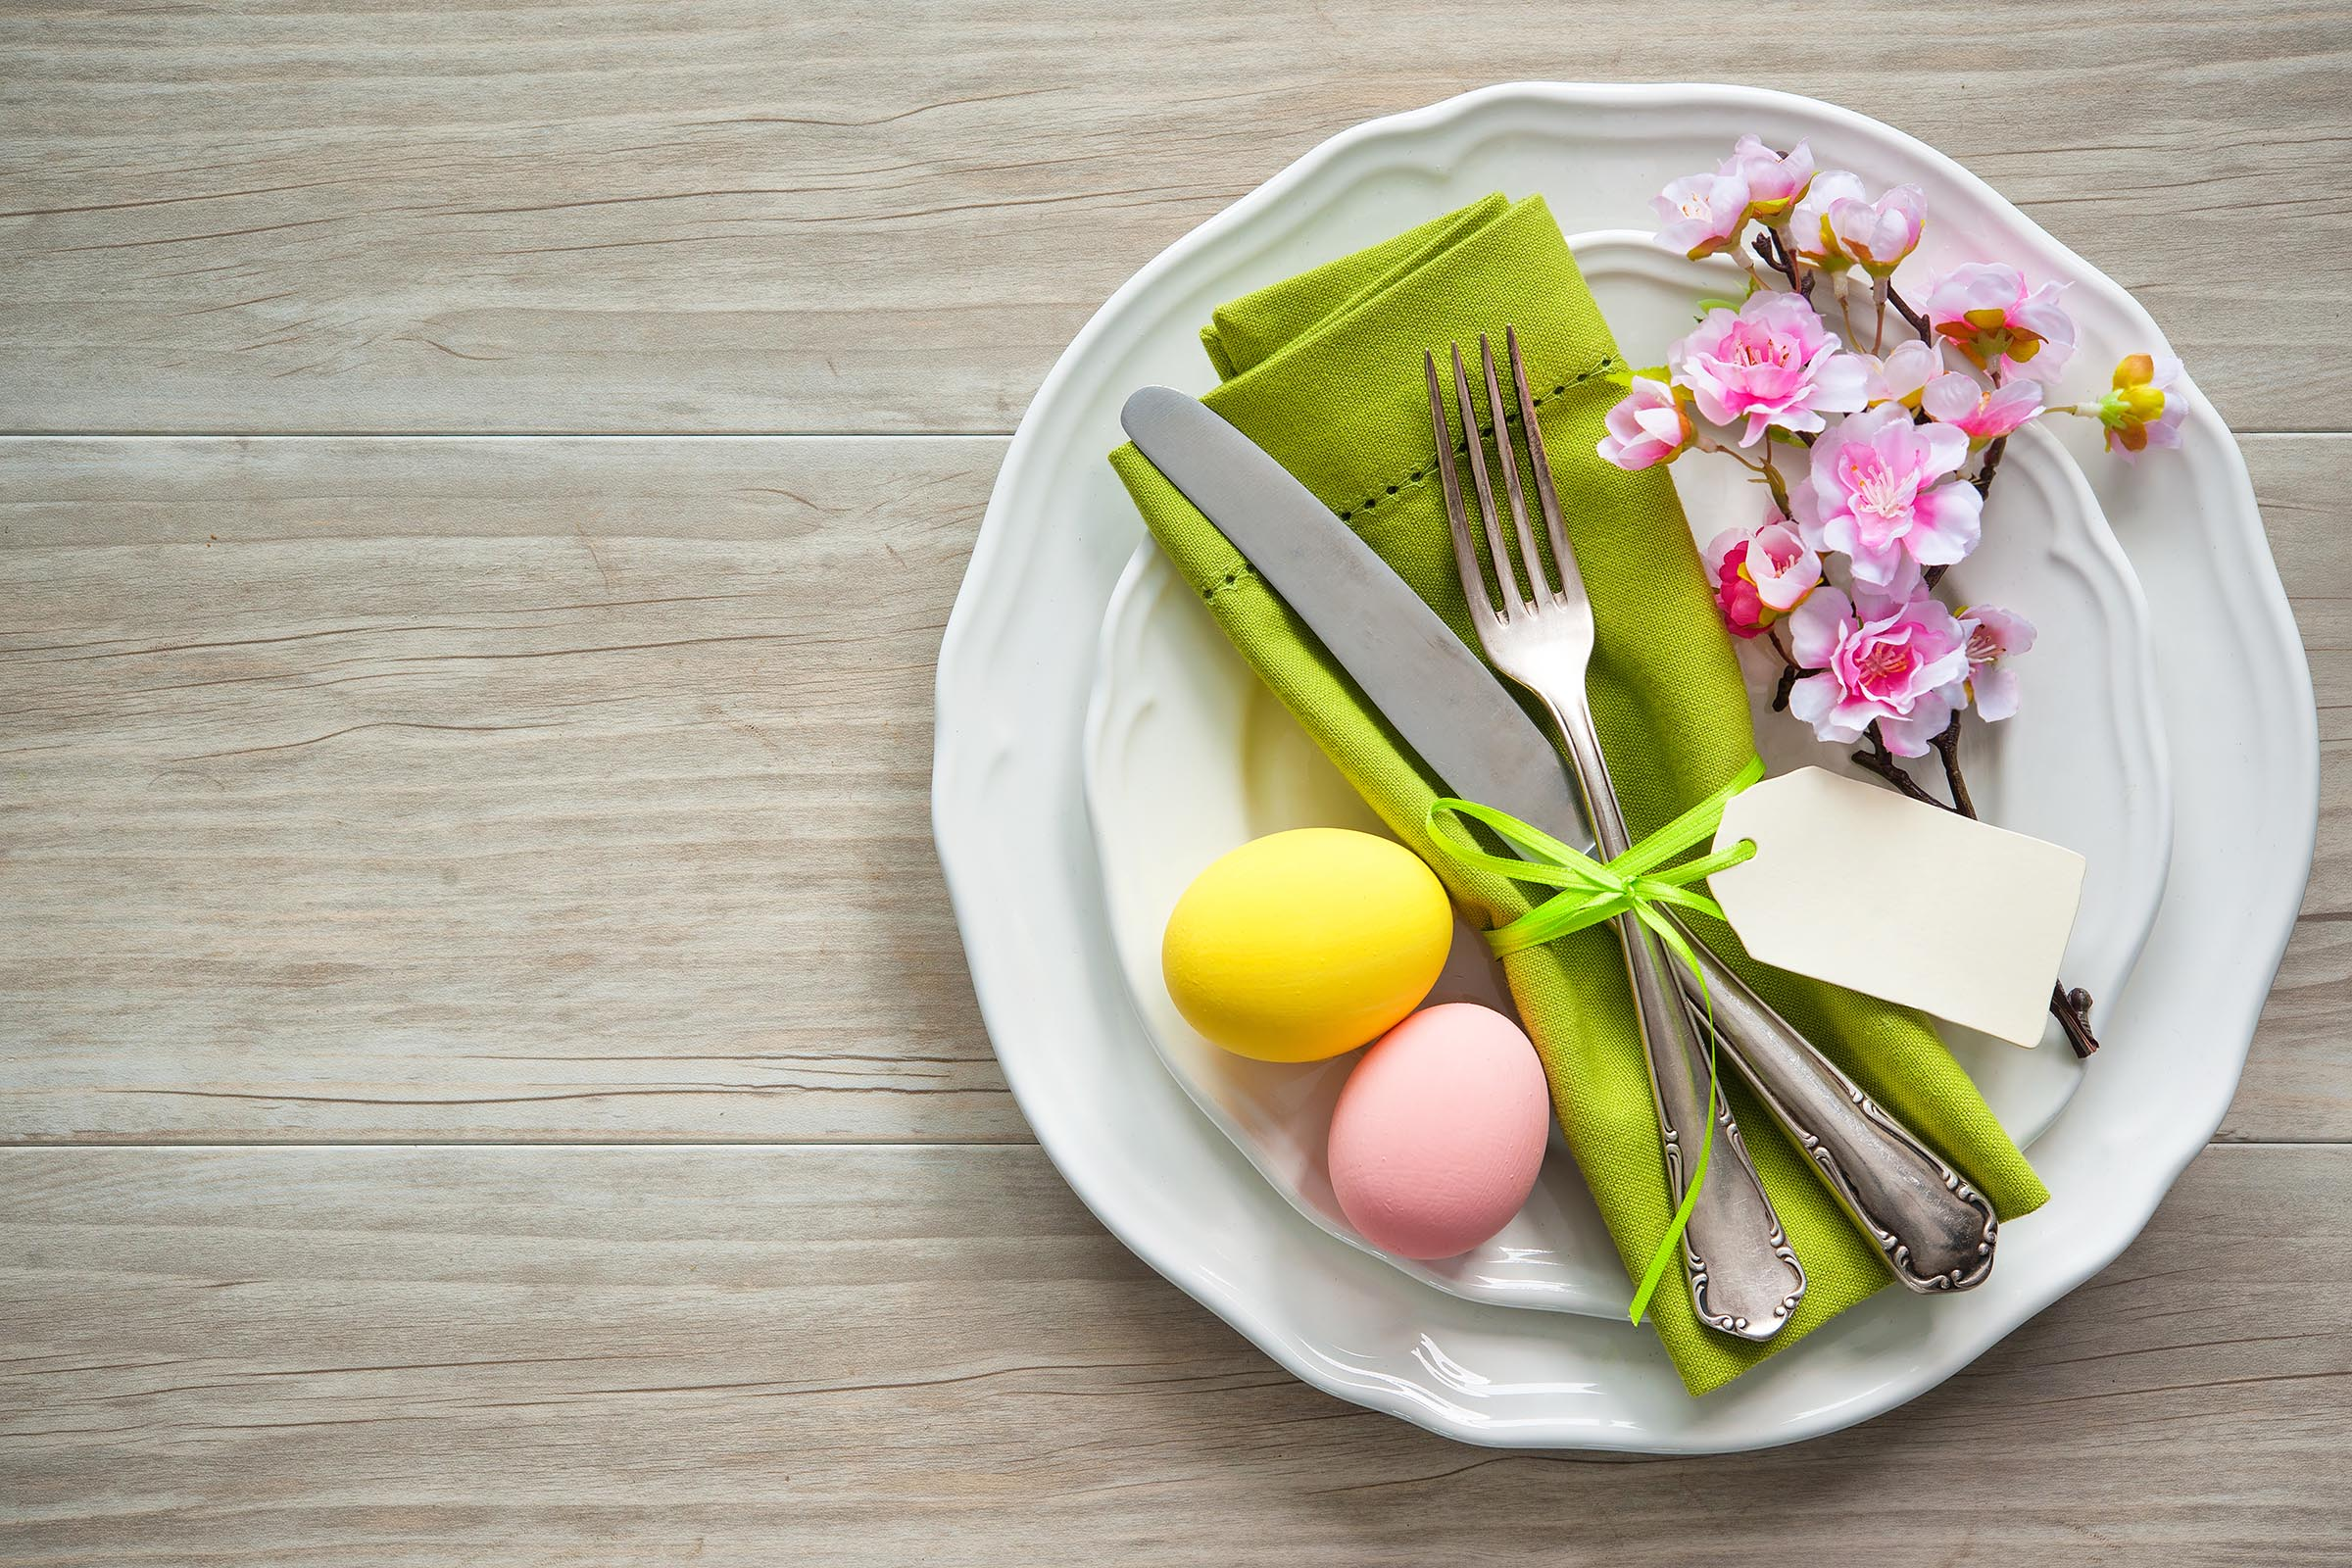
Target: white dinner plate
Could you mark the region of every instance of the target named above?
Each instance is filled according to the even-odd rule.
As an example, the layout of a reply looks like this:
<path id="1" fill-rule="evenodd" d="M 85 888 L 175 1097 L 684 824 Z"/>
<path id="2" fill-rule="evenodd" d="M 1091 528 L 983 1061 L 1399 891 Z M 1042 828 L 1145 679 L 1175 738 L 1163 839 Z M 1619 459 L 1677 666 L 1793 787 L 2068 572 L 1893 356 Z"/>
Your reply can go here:
<path id="1" fill-rule="evenodd" d="M 2068 420 L 2064 434 L 2130 556 L 2163 634 L 2155 655 L 2177 810 L 2170 882 L 2132 987 L 2099 1017 L 2106 1049 L 2034 1152 L 2052 1201 L 2004 1230 L 1999 1266 L 1981 1290 L 1934 1301 L 1886 1291 L 1705 1399 L 1689 1398 L 1653 1337 L 1577 1314 L 1517 1312 L 1426 1290 L 1301 1219 L 1169 1078 L 1144 1033 L 1119 971 L 1081 793 L 1080 738 L 1102 612 L 1142 528 L 1102 457 L 1121 440 L 1116 411 L 1136 385 L 1209 386 L 1196 332 L 1214 306 L 1494 190 L 1542 194 L 1573 229 L 1645 224 L 1647 197 L 1673 175 L 1709 165 L 1745 130 L 1782 144 L 1809 136 L 1825 165 L 1927 190 L 1931 263 L 2001 254 L 2038 277 L 2065 279 L 2083 344 L 2073 384 L 2088 389 L 2123 353 L 2166 347 L 2152 320 L 2126 294 L 1950 160 L 1883 124 L 1814 100 L 1725 86 L 1521 85 L 1491 89 L 1346 131 L 1177 243 L 1121 287 L 1063 353 L 1013 438 L 939 658 L 934 827 L 981 1007 L 1010 1086 L 1042 1145 L 1092 1210 L 1136 1252 L 1302 1378 L 1345 1397 L 1479 1444 L 1674 1452 L 1722 1451 L 1794 1441 L 1863 1420 L 1933 1386 L 2122 1252 L 2224 1114 L 2310 869 L 2318 801 L 2318 740 L 2309 677 L 2235 446 L 2201 393 L 2183 383 L 2184 447 L 2129 467 L 2098 454 L 2096 433 Z"/>
<path id="2" fill-rule="evenodd" d="M 1373 1247 L 1349 1226 L 1329 1184 L 1325 1151 L 1331 1111 L 1358 1054 L 1310 1063 L 1256 1062 L 1220 1050 L 1185 1023 L 1160 981 L 1159 937 L 1179 895 L 1209 860 L 1263 833 L 1319 825 L 1387 831 L 1244 662 L 1155 546 L 1146 542 L 1128 564 L 1105 613 L 1084 742 L 1086 799 L 1121 968 L 1152 1045 L 1187 1093 L 1282 1195 L 1315 1224 L 1430 1285 L 1473 1300 L 1622 1318 L 1631 1293 L 1621 1262 L 1563 1143 L 1556 1137 L 1529 1202 L 1499 1234 L 1456 1259 L 1404 1260 Z M 2112 1005 L 2157 916 L 2172 837 L 2169 772 L 2152 676 L 2153 647 L 2140 589 L 2072 457 L 2048 434 L 2030 426 L 2013 442 L 1987 512 L 1984 544 L 1950 576 L 1956 603 L 1998 604 L 2049 629 L 2018 665 L 2032 695 L 2019 716 L 1994 726 L 1970 720 L 1963 749 L 1975 802 L 1987 819 L 2081 851 L 2091 866 L 2063 974 Z M 1739 292 L 1731 263 L 1694 263 L 1633 231 L 1572 235 L 1579 266 L 1630 363 L 1654 365 L 1690 322 L 1693 300 Z M 2054 1122 L 2083 1074 L 2054 1021 L 2034 1052 L 1957 1027 L 1944 1032 L 2012 1137 L 2027 1145 Z M 1750 473 L 1727 457 L 1688 454 L 1671 470 L 1698 542 L 1763 505 Z M 1807 727 L 1770 710 L 1778 663 L 1760 656 L 1745 661 L 1756 733 L 1773 773 L 1815 764 L 1868 777 L 1844 748 L 1816 743 Z M 1479 936 L 1458 922 L 1454 954 L 1430 1001 L 1509 1005 Z"/>

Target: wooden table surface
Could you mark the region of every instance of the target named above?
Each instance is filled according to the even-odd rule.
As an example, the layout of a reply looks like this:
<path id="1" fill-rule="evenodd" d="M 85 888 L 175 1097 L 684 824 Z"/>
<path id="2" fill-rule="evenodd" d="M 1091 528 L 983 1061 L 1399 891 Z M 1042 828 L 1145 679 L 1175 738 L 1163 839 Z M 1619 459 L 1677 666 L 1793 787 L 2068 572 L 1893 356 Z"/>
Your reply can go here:
<path id="1" fill-rule="evenodd" d="M 0 12 L 0 1561 L 31 1563 L 1050 1562 L 1816 1561 L 2342 1563 L 2352 1523 L 2352 18 L 2340 3 L 1914 6 L 1788 0 L 1740 25 L 1712 6 L 1070 4 L 15 4 Z M 2317 678 L 2326 778 L 2315 879 L 2233 1107 L 2137 1248 L 1942 1388 L 1860 1430 L 1759 1456 L 1644 1462 L 1465 1449 L 1300 1386 L 1105 1235 L 1036 1149 L 992 1058 L 942 891 L 927 821 L 932 662 L 1007 433 L 1059 347 L 1142 262 L 1335 130 L 1497 78 L 1753 80 L 1841 101 L 1938 144 L 2138 294 L 2239 433 Z"/>

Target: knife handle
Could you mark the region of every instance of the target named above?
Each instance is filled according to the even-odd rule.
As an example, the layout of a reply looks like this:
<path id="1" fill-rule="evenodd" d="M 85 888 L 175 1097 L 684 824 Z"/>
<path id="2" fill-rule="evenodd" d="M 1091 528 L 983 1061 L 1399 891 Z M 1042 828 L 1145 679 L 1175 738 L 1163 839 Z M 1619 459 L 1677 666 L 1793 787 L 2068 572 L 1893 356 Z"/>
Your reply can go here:
<path id="1" fill-rule="evenodd" d="M 1988 1201 L 1865 1094 L 1746 985 L 1721 958 L 1694 937 L 1690 940 L 1706 977 L 1704 995 L 1688 967 L 1675 970 L 1694 1018 L 1710 1004 L 1718 1036 L 1744 1076 L 1812 1162 L 1859 1229 L 1874 1243 L 1899 1282 L 1917 1293 L 1964 1291 L 1983 1283 L 1992 1266 L 1998 1222 Z"/>

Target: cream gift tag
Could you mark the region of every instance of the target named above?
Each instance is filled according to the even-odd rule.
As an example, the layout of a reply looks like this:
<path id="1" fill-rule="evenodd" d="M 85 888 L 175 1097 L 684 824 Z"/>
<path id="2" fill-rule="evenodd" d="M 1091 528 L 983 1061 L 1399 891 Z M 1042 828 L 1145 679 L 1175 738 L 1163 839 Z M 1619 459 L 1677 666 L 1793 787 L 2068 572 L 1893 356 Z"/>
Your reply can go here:
<path id="1" fill-rule="evenodd" d="M 1901 1004 L 2023 1046 L 2037 1045 L 2080 899 L 2085 861 L 2072 851 L 1910 800 L 1888 789 L 1807 767 L 1751 787 L 1730 800 L 1714 841 L 1718 850 L 1750 839 L 1758 846 L 1754 858 L 1713 874 L 1707 885 L 1750 955 L 1766 963 Z"/>

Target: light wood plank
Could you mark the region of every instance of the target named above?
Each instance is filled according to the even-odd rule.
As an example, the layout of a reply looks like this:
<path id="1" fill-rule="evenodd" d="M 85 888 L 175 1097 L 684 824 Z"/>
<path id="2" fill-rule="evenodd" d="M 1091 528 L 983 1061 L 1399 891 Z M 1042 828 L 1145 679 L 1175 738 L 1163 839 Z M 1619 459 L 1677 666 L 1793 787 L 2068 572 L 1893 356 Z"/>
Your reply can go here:
<path id="1" fill-rule="evenodd" d="M 978 1021 L 929 839 L 931 662 L 1003 444 L 999 441 L 19 441 L 0 453 L 0 1120 L 13 1138 L 1025 1138 Z"/>
<path id="2" fill-rule="evenodd" d="M 14 1139 L 1026 1138 L 980 1026 L 929 845 L 930 664 L 1003 444 L 993 440 L 53 440 L 0 443 L 0 1136 Z M 2306 909 L 2223 1136 L 2249 1139 L 2352 1138 L 2352 735 L 2335 722 L 2352 699 L 2346 438 L 2279 437 L 2246 443 L 2276 546 L 2311 645 L 2328 736 L 2322 849 Z"/>
<path id="3" fill-rule="evenodd" d="M 852 3 L 556 4 L 164 7 L 30 0 L 0 11 L 0 428 L 19 430 L 1004 431 L 1085 317 L 1145 260 L 1329 135 L 1361 120 L 1508 77 L 1679 81 L 1698 72 L 1819 95 L 1896 123 L 1959 158 L 2140 296 L 2239 427 L 2324 428 L 2352 393 L 2352 345 L 2328 329 L 2352 277 L 2352 211 L 2335 171 L 2352 130 L 2352 14 L 2331 0 L 2155 10 L 2134 0 L 2086 0 L 2058 9 L 1931 10 L 1887 0 L 1786 0 L 1769 35 L 1740 33 L 1703 0 L 1580 10 L 1573 22 L 1546 7 L 1238 7 L 1215 0 L 1039 7 L 1019 0 L 927 8 L 899 24 Z"/>
<path id="4" fill-rule="evenodd" d="M 1306 1389 L 1129 1256 L 1079 1207 L 1036 1150 L 550 1150 L 11 1151 L 0 1154 L 0 1245 L 18 1264 L 0 1280 L 11 1335 L 0 1378 L 1 1550 L 12 1564 L 782 1562 L 1424 1564 L 1439 1559 L 1669 1563 L 1707 1561 L 1857 1561 L 2017 1562 L 2316 1564 L 2342 1560 L 2352 1439 L 2352 1249 L 2338 1220 L 2352 1199 L 2352 1149 L 2217 1149 L 2203 1156 L 2127 1257 L 1939 1390 L 1859 1431 L 1761 1455 L 1659 1464 L 1493 1453 L 1456 1446 Z M 1300 1225 L 1301 1266 L 1325 1242 Z"/>
<path id="5" fill-rule="evenodd" d="M 2254 437 L 2242 439 L 2271 544 L 2310 659 L 2317 702 L 2322 762 L 2321 811 L 2313 875 L 2300 917 L 2262 1016 L 2235 1100 L 2217 1136 L 2224 1139 L 2352 1139 L 2352 503 L 2342 479 L 2352 456 L 2352 435 Z"/>

